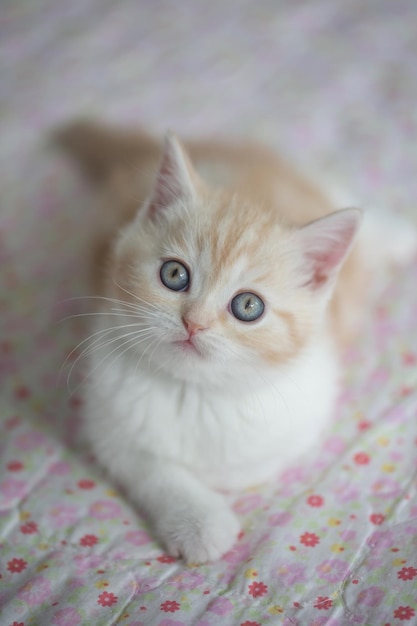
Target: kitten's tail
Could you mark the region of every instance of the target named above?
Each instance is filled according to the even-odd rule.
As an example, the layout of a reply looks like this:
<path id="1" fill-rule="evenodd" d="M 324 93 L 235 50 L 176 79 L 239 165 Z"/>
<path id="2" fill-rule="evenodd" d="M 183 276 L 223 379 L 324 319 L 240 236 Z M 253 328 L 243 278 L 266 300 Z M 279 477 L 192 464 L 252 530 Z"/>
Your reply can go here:
<path id="1" fill-rule="evenodd" d="M 52 140 L 54 144 L 61 148 L 74 159 L 84 175 L 94 182 L 102 182 L 110 178 L 114 171 L 133 164 L 137 165 L 142 160 L 159 159 L 159 147 L 155 140 L 142 131 L 129 131 L 123 128 L 115 127 L 87 119 L 79 119 L 57 128 L 52 134 Z"/>

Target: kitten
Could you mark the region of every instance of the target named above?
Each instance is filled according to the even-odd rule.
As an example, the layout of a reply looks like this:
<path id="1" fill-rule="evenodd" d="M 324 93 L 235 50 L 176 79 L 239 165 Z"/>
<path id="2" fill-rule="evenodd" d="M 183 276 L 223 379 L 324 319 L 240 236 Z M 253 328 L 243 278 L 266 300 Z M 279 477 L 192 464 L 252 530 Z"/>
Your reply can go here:
<path id="1" fill-rule="evenodd" d="M 337 344 L 348 341 L 358 324 L 370 276 L 360 243 L 353 245 L 363 216 L 357 208 L 337 210 L 326 196 L 267 149 L 253 144 L 231 145 L 211 141 L 182 144 L 170 133 L 163 144 L 144 134 L 121 131 L 87 122 L 71 125 L 61 132 L 60 139 L 99 186 L 102 202 L 94 279 L 100 304 L 99 315 L 94 316 L 86 375 L 84 433 L 101 465 L 126 489 L 132 501 L 147 515 L 159 539 L 171 555 L 183 557 L 187 562 L 215 561 L 234 546 L 240 523 L 220 491 L 241 489 L 268 479 L 316 444 L 334 408 L 338 377 Z"/>

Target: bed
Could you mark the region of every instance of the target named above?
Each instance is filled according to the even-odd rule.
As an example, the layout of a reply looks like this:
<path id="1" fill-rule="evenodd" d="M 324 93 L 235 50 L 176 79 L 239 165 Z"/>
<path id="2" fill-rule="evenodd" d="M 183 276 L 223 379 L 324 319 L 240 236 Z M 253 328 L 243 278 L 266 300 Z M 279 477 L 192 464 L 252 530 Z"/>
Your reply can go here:
<path id="1" fill-rule="evenodd" d="M 80 113 L 153 128 L 157 133 L 172 127 L 180 136 L 198 133 L 252 136 L 267 142 L 298 162 L 344 180 L 365 206 L 389 208 L 416 221 L 417 51 L 417 5 L 406 0 L 331 0 L 199 2 L 80 0 L 21 0 L 3 6 L 0 30 L 0 132 L 0 314 L 0 626 L 109 626 L 117 623 L 126 626 L 269 626 L 395 626 L 417 623 L 417 262 L 391 278 L 366 320 L 361 335 L 344 356 L 344 379 L 336 412 L 319 448 L 270 484 L 229 496 L 243 529 L 235 548 L 216 563 L 189 567 L 165 554 L 140 515 L 75 442 L 82 409 L 81 376 L 75 367 L 70 393 L 67 388 L 68 367 L 60 367 L 85 333 L 81 295 L 85 294 L 83 259 L 87 247 L 88 191 L 63 159 L 53 153 L 44 138 L 49 128 Z"/>

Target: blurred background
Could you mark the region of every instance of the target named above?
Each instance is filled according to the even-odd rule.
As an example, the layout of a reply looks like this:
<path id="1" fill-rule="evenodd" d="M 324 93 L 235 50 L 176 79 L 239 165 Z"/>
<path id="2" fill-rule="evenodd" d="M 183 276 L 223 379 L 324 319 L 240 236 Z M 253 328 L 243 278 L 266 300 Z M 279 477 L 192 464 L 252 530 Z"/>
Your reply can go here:
<path id="1" fill-rule="evenodd" d="M 128 124 L 141 125 L 162 134 L 168 127 L 181 135 L 209 134 L 251 136 L 271 144 L 296 162 L 342 180 L 367 205 L 388 207 L 413 216 L 417 195 L 417 71 L 417 4 L 408 0 L 213 0 L 118 0 L 15 0 L 2 3 L 0 21 L 0 304 L 3 332 L 0 366 L 4 381 L 2 391 L 13 412 L 17 403 L 32 397 L 32 412 L 43 417 L 50 412 L 52 393 L 62 414 L 63 390 L 56 382 L 57 369 L 76 340 L 77 328 L 57 322 L 80 306 L 67 299 L 78 292 L 84 273 L 77 254 L 86 232 L 87 196 L 44 142 L 47 131 L 60 122 L 86 114 Z M 76 410 L 77 398 L 72 397 L 69 410 Z"/>
<path id="2" fill-rule="evenodd" d="M 236 556 L 181 579 L 181 564 L 169 564 L 146 535 L 143 520 L 102 480 L 84 480 L 98 475 L 70 450 L 83 404 L 77 366 L 67 391 L 68 367 L 59 372 L 67 356 L 71 367 L 80 351 L 71 352 L 87 335 L 83 316 L 85 301 L 72 298 L 86 291 L 84 253 L 89 244 L 91 194 L 67 161 L 46 142 L 49 129 L 78 115 L 90 115 L 163 133 L 168 127 L 181 135 L 249 136 L 263 140 L 299 164 L 343 183 L 363 207 L 386 207 L 417 220 L 417 2 L 412 0 L 0 0 L 0 532 L 2 536 L 0 605 L 9 600 L 3 624 L 110 624 L 128 608 L 136 626 L 148 605 L 146 624 L 259 624 L 416 624 L 415 574 L 417 509 L 415 471 L 417 431 L 417 263 L 399 272 L 371 313 L 360 338 L 347 357 L 344 391 L 334 424 L 315 461 L 288 471 L 280 484 L 266 485 L 239 502 L 246 535 Z M 262 598 L 246 595 L 248 572 L 271 585 L 271 594 Z M 168 607 L 187 597 L 191 612 L 162 614 L 161 594 L 169 593 Z M 318 537 L 305 529 L 321 535 L 314 553 L 302 537 Z M 105 501 L 102 513 L 92 505 L 98 497 Z M 238 613 L 226 614 L 233 606 L 224 594 L 226 587 Z M 105 570 L 110 584 L 100 597 Z M 217 592 L 224 604 L 210 605 Z M 334 600 L 335 620 L 327 610 Z M 251 570 L 244 564 L 251 553 Z"/>
<path id="3" fill-rule="evenodd" d="M 338 169 L 375 198 L 381 179 L 392 195 L 401 194 L 401 178 L 414 172 L 412 138 L 416 128 L 417 61 L 417 6 L 409 0 L 232 0 L 228 2 L 189 0 L 121 0 L 116 3 L 110 0 L 17 0 L 2 5 L 0 52 L 2 112 L 2 153 L 6 160 L 18 156 L 30 139 L 55 123 L 81 113 L 96 114 L 127 123 L 146 125 L 162 133 L 168 126 L 180 133 L 224 133 L 256 136 L 276 146 L 298 160 L 313 161 Z M 402 204 L 408 204 L 407 196 L 402 196 Z"/>

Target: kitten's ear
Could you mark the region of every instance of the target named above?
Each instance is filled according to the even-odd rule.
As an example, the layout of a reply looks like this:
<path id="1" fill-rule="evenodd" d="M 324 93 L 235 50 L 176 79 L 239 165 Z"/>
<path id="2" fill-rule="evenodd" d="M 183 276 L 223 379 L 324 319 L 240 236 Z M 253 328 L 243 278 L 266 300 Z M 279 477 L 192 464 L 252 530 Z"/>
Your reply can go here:
<path id="1" fill-rule="evenodd" d="M 154 185 L 148 205 L 148 210 L 151 217 L 155 216 L 158 212 L 167 208 L 175 201 L 179 199 L 184 200 L 189 200 L 195 197 L 199 182 L 199 178 L 192 165 L 185 150 L 177 138 L 172 132 L 168 132 L 165 137 L 162 154 Z"/>
<path id="2" fill-rule="evenodd" d="M 296 238 L 303 254 L 303 269 L 306 273 L 304 285 L 314 290 L 319 290 L 331 286 L 332 282 L 351 248 L 362 219 L 362 211 L 354 208 L 348 208 L 331 214 L 308 224 L 299 229 L 296 233 Z"/>

